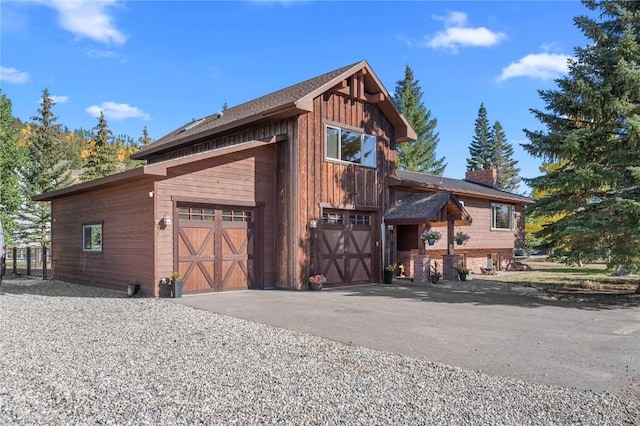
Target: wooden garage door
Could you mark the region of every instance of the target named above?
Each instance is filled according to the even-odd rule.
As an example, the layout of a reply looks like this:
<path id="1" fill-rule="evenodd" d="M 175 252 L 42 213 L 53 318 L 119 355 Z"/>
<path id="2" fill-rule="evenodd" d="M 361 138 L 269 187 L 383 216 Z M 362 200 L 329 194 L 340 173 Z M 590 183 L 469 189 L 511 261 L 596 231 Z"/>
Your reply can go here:
<path id="1" fill-rule="evenodd" d="M 320 244 L 322 270 L 327 279 L 327 284 L 346 284 L 375 282 L 376 278 L 372 275 L 373 253 L 373 214 L 369 212 L 341 211 L 323 211 Z"/>
<path id="2" fill-rule="evenodd" d="M 179 271 L 184 282 L 184 293 L 251 288 L 254 278 L 253 263 L 253 240 L 254 230 L 253 211 L 245 209 L 217 208 L 210 206 L 178 206 L 179 218 L 177 245 Z"/>

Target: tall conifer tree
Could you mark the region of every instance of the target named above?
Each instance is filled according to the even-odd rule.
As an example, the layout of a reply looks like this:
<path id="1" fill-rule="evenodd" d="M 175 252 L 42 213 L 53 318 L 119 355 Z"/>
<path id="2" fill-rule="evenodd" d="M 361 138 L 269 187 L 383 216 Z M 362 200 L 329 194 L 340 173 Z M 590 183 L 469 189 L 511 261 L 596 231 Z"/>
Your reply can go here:
<path id="1" fill-rule="evenodd" d="M 482 102 L 478 111 L 478 115 L 475 121 L 475 127 L 473 139 L 469 147 L 469 152 L 470 156 L 467 160 L 467 171 L 474 171 L 492 168 L 494 152 L 490 144 L 490 127 L 485 106 Z"/>
<path id="2" fill-rule="evenodd" d="M 493 166 L 497 171 L 497 188 L 511 192 L 517 192 L 521 180 L 519 176 L 520 170 L 517 166 L 517 160 L 512 159 L 514 151 L 512 145 L 508 143 L 506 136 L 499 121 L 496 121 L 491 130 L 490 137 L 490 146 L 492 147 L 493 153 L 491 162 Z"/>
<path id="3" fill-rule="evenodd" d="M 81 177 L 82 181 L 88 181 L 100 178 L 114 173 L 118 171 L 117 160 L 117 154 L 113 142 L 113 136 L 103 112 L 101 111 L 96 127 L 93 130 L 93 137 L 88 143 L 86 160 Z"/>
<path id="4" fill-rule="evenodd" d="M 574 17 L 574 23 L 591 41 L 586 46 L 575 49 L 575 59 L 569 61 L 569 74 L 556 81 L 558 89 L 538 92 L 546 104 L 546 111 L 532 110 L 533 114 L 546 126 L 547 131 L 526 131 L 530 143 L 522 145 L 529 153 L 546 161 L 558 162 L 559 167 L 528 181 L 531 186 L 544 194 L 534 206 L 534 212 L 548 216 L 561 217 L 556 221 L 543 227 L 539 234 L 554 248 L 561 248 L 566 262 L 581 262 L 607 258 L 610 268 L 620 267 L 634 272 L 640 269 L 640 1 L 582 1 L 589 10 L 600 12 L 598 21 L 586 16 Z"/>
<path id="5" fill-rule="evenodd" d="M 415 80 L 413 72 L 407 64 L 405 71 L 405 78 L 397 82 L 394 95 L 394 100 L 399 109 L 405 116 L 417 134 L 417 141 L 398 144 L 398 168 L 406 170 L 437 175 L 442 175 L 447 165 L 444 157 L 437 159 L 436 154 L 437 145 L 439 141 L 439 135 L 436 130 L 437 119 L 431 117 L 431 111 L 426 108 L 422 100 L 423 93 L 419 85 L 419 80 Z"/>
<path id="6" fill-rule="evenodd" d="M 63 132 L 61 124 L 56 124 L 57 118 L 53 113 L 52 109 L 55 104 L 52 100 L 47 89 L 43 89 L 41 106 L 38 110 L 38 115 L 32 117 L 31 130 L 26 139 L 27 147 L 27 163 L 20 171 L 25 193 L 25 204 L 19 216 L 20 222 L 20 231 L 19 238 L 25 243 L 36 242 L 43 246 L 47 245 L 50 238 L 50 232 L 51 210 L 49 202 L 34 202 L 31 197 L 47 192 L 63 188 L 71 184 L 70 165 L 66 155 L 66 147 L 63 140 Z"/>

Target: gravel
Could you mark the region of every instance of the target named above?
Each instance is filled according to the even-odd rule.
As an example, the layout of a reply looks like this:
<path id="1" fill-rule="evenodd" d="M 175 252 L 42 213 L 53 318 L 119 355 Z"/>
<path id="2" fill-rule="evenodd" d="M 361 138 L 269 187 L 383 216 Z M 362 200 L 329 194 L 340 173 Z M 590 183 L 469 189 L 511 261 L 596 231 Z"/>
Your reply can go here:
<path id="1" fill-rule="evenodd" d="M 123 293 L 60 282 L 5 279 L 0 288 L 0 424 L 35 425 L 72 424 L 76 425 L 213 424 L 456 424 L 549 425 L 580 424 L 615 425 L 638 424 L 640 412 L 636 399 L 533 384 L 518 380 L 496 377 L 413 358 L 399 356 L 207 312 L 153 298 L 128 297 Z"/>

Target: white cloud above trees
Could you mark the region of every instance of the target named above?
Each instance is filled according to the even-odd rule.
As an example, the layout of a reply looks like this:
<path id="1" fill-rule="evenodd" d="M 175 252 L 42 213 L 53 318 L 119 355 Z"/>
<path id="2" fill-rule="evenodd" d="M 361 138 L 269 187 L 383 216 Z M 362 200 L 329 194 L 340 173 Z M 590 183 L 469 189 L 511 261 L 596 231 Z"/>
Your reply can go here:
<path id="1" fill-rule="evenodd" d="M 141 118 L 144 120 L 149 120 L 151 119 L 150 115 L 139 108 L 125 103 L 118 103 L 110 101 L 101 103 L 100 105 L 94 105 L 87 107 L 85 111 L 91 115 L 98 118 L 103 111 L 105 118 L 113 120 L 123 120 L 131 118 Z"/>
<path id="2" fill-rule="evenodd" d="M 499 81 L 504 81 L 511 78 L 521 77 L 525 77 L 544 80 L 549 80 L 557 78 L 564 74 L 568 71 L 568 60 L 572 57 L 568 55 L 549 53 L 539 53 L 526 55 L 516 62 L 514 62 L 502 69 L 501 74 L 497 79 Z"/>
<path id="3" fill-rule="evenodd" d="M 107 44 L 113 44 L 120 45 L 125 43 L 127 38 L 121 31 L 116 28 L 109 9 L 119 4 L 114 0 L 79 0 L 75 1 L 65 0 L 44 0 L 39 3 L 41 3 L 57 11 L 59 15 L 59 22 L 62 28 L 72 33 L 79 38 L 88 38 L 95 41 Z"/>
<path id="4" fill-rule="evenodd" d="M 477 27 L 468 26 L 468 17 L 466 13 L 453 11 L 444 16 L 435 16 L 434 19 L 443 21 L 445 26 L 445 30 L 437 32 L 434 36 L 425 36 L 424 40 L 417 44 L 423 47 L 427 47 L 435 49 L 444 49 L 456 53 L 463 47 L 489 47 L 497 44 L 508 37 L 505 33 L 494 31 L 483 26 Z"/>
<path id="5" fill-rule="evenodd" d="M 29 80 L 29 76 L 27 72 L 20 71 L 14 68 L 10 67 L 4 67 L 0 66 L 0 81 L 1 81 L 13 84 L 21 84 L 25 83 Z"/>

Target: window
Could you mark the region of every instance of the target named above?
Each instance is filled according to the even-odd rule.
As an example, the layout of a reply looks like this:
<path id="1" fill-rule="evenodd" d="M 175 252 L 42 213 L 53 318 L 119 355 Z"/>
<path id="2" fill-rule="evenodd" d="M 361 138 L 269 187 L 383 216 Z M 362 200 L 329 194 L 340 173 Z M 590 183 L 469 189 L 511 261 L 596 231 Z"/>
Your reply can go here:
<path id="1" fill-rule="evenodd" d="M 370 225 L 371 223 L 371 216 L 369 215 L 357 214 L 350 214 L 349 216 L 349 220 L 351 224 L 356 225 Z"/>
<path id="2" fill-rule="evenodd" d="M 83 251 L 90 252 L 102 252 L 102 224 L 92 224 L 90 225 L 83 225 Z"/>
<path id="3" fill-rule="evenodd" d="M 186 220 L 196 220 L 211 221 L 215 220 L 214 210 L 209 208 L 191 207 L 179 207 L 179 218 Z"/>
<path id="4" fill-rule="evenodd" d="M 222 210 L 222 221 L 245 222 L 252 222 L 252 212 L 243 210 Z"/>
<path id="5" fill-rule="evenodd" d="M 325 152 L 326 158 L 334 159 L 347 162 L 359 164 L 370 167 L 376 167 L 376 140 L 375 136 L 365 134 L 352 130 L 348 130 L 331 126 L 326 126 L 326 139 Z"/>
<path id="6" fill-rule="evenodd" d="M 509 205 L 501 204 L 491 204 L 491 229 L 505 229 L 509 230 L 513 229 L 513 206 Z"/>
<path id="7" fill-rule="evenodd" d="M 344 215 L 340 213 L 323 213 L 322 218 L 322 222 L 328 224 L 343 224 L 344 222 Z"/>

